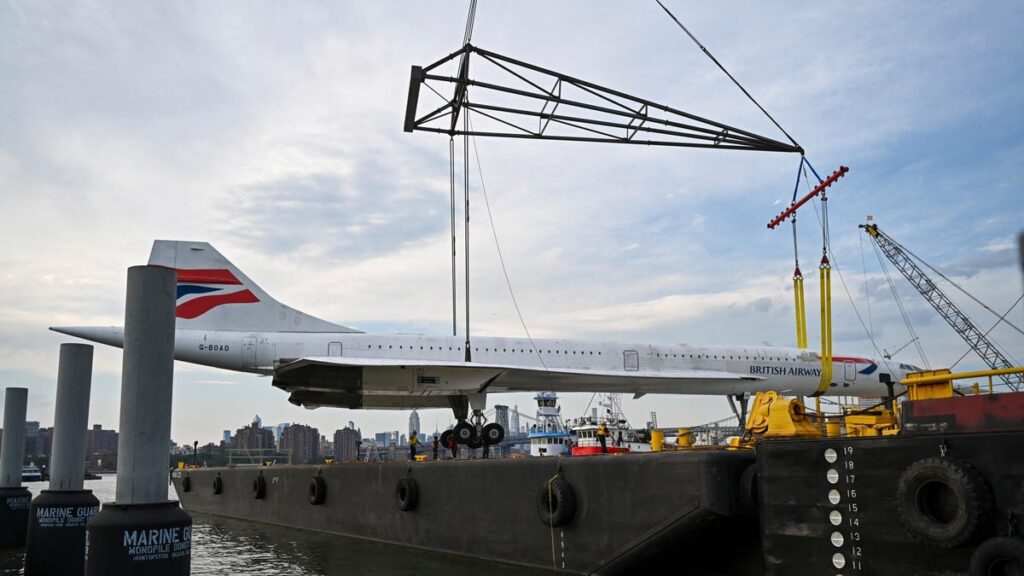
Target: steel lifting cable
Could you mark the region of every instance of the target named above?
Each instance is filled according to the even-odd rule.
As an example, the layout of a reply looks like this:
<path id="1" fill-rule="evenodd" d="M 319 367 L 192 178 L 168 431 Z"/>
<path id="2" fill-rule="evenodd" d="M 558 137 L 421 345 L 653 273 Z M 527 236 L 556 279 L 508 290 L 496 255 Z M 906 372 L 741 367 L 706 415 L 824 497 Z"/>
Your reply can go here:
<path id="1" fill-rule="evenodd" d="M 987 337 L 1000 323 L 1005 323 L 1005 318 L 1024 298 L 1024 294 L 1022 294 L 1007 310 L 983 335 Z M 969 348 L 956 362 L 954 362 L 950 368 L 951 370 L 957 366 L 968 354 L 973 351 L 973 348 Z M 1003 350 L 1003 353 L 1015 364 L 1019 364 L 1010 354 Z"/>
<path id="2" fill-rule="evenodd" d="M 864 279 L 864 284 L 865 296 L 868 312 L 868 319 L 870 327 L 869 337 L 874 340 L 873 334 L 874 334 L 873 320 L 870 302 L 870 296 L 867 271 L 866 268 L 866 260 L 863 248 L 863 235 L 858 234 L 862 259 L 862 267 Z"/>
<path id="3" fill-rule="evenodd" d="M 482 170 L 480 158 L 475 136 L 472 136 L 472 143 L 478 171 L 478 175 L 488 217 L 500 264 L 509 294 L 522 327 L 532 348 L 538 359 L 548 380 L 550 391 L 554 393 L 554 388 L 548 368 L 540 351 L 533 340 L 515 296 L 507 270 L 493 218 Z M 466 119 L 470 128 L 472 128 L 472 121 L 468 110 L 466 110 Z"/>
<path id="4" fill-rule="evenodd" d="M 820 196 L 821 207 L 822 239 L 823 243 L 822 250 L 823 254 L 819 267 L 820 295 L 821 301 L 822 369 L 821 381 L 817 391 L 818 395 L 823 394 L 831 384 L 833 367 L 832 360 L 832 322 L 831 299 L 831 268 L 828 257 L 830 247 L 829 236 L 828 201 L 826 189 L 822 189 Z"/>
<path id="5" fill-rule="evenodd" d="M 451 245 L 452 267 L 451 273 L 452 293 L 453 331 L 453 337 L 457 335 L 457 275 L 456 252 L 456 218 L 455 195 L 455 159 L 454 138 L 450 135 L 450 206 L 451 228 Z"/>
<path id="6" fill-rule="evenodd" d="M 747 97 L 792 143 L 796 147 L 800 149 L 802 155 L 803 149 L 795 140 L 754 98 L 725 68 L 710 52 L 705 46 L 700 43 L 697 39 L 664 4 L 659 0 L 655 0 L 658 4 L 666 13 L 678 26 L 708 57 Z"/>
<path id="7" fill-rule="evenodd" d="M 886 365 L 891 372 L 891 368 L 877 344 L 872 332 L 865 323 L 856 305 L 848 286 L 842 273 L 840 264 L 835 254 L 830 251 L 832 269 L 835 269 L 839 277 L 857 318 L 872 345 L 874 350 Z M 809 161 L 805 159 L 803 163 L 804 167 L 802 173 L 807 187 L 811 188 L 807 169 L 809 168 L 812 174 L 821 181 L 820 177 Z M 816 205 L 812 204 L 819 226 L 824 226 Z"/>
<path id="8" fill-rule="evenodd" d="M 900 243 L 888 236 L 888 240 L 894 244 L 952 285 L 976 303 L 995 316 L 999 318 L 999 322 L 1006 324 L 1024 336 L 1024 331 L 1009 321 L 1005 319 L 1005 315 L 1000 316 L 998 312 L 987 305 L 947 276 Z"/>
<path id="9" fill-rule="evenodd" d="M 918 353 L 925 365 L 925 369 L 930 369 L 930 364 L 925 355 L 918 336 L 911 323 L 893 282 L 883 261 L 877 244 L 872 244 L 881 268 L 895 300 L 899 310 Z"/>
<path id="10" fill-rule="evenodd" d="M 797 223 L 796 212 L 794 211 L 791 218 L 792 228 L 794 260 L 795 265 L 793 277 L 797 335 L 797 347 L 801 349 L 807 349 L 807 335 L 805 301 L 804 280 L 800 269 L 799 260 L 797 234 Z M 791 205 L 795 205 L 800 181 L 800 174 L 806 159 L 802 155 L 798 168 Z"/>

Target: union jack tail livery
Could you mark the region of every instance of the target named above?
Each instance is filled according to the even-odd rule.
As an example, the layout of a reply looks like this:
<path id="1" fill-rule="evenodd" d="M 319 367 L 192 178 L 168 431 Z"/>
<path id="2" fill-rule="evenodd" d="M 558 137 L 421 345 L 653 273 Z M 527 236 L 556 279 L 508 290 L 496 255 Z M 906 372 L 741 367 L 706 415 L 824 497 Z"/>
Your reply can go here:
<path id="1" fill-rule="evenodd" d="M 239 331 L 323 332 L 348 332 L 353 330 L 311 316 L 280 303 L 267 294 L 208 243 L 158 240 L 154 243 L 148 264 L 174 268 L 178 273 L 176 315 L 179 328 Z"/>

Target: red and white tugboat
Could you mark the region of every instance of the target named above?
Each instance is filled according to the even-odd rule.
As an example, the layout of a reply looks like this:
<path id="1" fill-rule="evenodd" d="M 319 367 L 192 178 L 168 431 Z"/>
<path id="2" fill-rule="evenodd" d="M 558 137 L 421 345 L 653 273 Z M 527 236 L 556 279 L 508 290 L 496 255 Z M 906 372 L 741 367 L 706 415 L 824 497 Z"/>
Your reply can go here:
<path id="1" fill-rule="evenodd" d="M 594 408 L 591 415 L 575 419 L 570 423 L 570 429 L 575 437 L 575 442 L 570 453 L 574 456 L 601 454 L 603 450 L 597 432 L 603 422 L 607 431 L 606 441 L 607 453 L 651 452 L 651 446 L 645 430 L 637 430 L 630 427 L 622 412 L 619 394 L 605 394 L 599 399 L 598 406 L 604 409 L 604 415 L 598 416 L 598 408 Z"/>

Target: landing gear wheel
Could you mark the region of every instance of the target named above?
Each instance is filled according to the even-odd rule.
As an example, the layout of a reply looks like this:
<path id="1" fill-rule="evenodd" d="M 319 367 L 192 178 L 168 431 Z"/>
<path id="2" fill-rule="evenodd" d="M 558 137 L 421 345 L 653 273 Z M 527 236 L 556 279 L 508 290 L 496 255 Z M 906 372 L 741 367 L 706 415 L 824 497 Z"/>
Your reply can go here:
<path id="1" fill-rule="evenodd" d="M 441 447 L 447 449 L 449 446 L 451 438 L 454 432 L 451 430 L 446 430 L 441 434 L 439 442 Z"/>
<path id="2" fill-rule="evenodd" d="M 476 436 L 474 427 L 464 420 L 457 422 L 453 432 L 459 444 L 468 444 L 471 439 Z"/>
<path id="3" fill-rule="evenodd" d="M 474 434 L 469 441 L 466 442 L 466 445 L 471 449 L 475 449 L 479 448 L 483 445 L 483 441 L 480 436 Z"/>
<path id="4" fill-rule="evenodd" d="M 504 438 L 505 432 L 502 426 L 497 423 L 491 423 L 484 426 L 482 432 L 482 438 L 484 443 L 491 445 L 498 445 Z"/>

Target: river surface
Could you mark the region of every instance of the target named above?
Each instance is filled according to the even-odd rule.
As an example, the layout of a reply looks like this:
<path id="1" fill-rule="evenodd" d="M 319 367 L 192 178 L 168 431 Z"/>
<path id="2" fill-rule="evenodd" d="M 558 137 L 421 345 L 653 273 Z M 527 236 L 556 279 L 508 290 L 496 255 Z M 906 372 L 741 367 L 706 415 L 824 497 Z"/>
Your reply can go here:
<path id="1" fill-rule="evenodd" d="M 348 576 L 416 575 L 433 576 L 467 576 L 471 575 L 520 576 L 537 576 L 551 572 L 517 567 L 351 538 L 193 513 L 191 575 Z M 98 480 L 86 481 L 85 488 L 91 490 L 101 502 L 113 502 L 115 494 L 115 476 L 109 475 Z M 24 552 L 0 551 L 0 574 L 22 574 Z M 46 482 L 29 482 L 24 485 L 35 495 L 48 486 Z M 169 492 L 174 499 L 174 491 L 172 486 Z"/>

